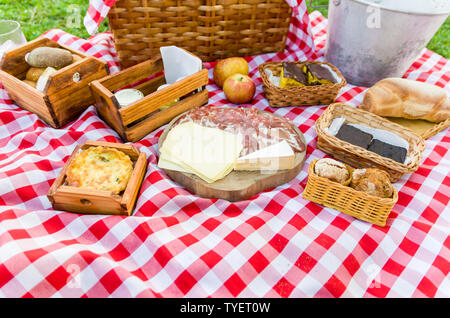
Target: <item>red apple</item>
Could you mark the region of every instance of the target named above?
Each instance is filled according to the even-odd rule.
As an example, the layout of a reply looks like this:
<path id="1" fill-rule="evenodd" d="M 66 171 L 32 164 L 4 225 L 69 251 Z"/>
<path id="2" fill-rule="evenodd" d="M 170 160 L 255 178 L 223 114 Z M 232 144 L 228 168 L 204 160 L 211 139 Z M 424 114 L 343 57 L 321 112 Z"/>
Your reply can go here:
<path id="1" fill-rule="evenodd" d="M 215 67 L 213 72 L 215 84 L 221 88 L 222 88 L 226 79 L 230 76 L 237 73 L 247 75 L 249 71 L 249 67 L 247 62 L 244 58 L 238 57 L 227 58 L 222 60 L 217 63 Z"/>
<path id="2" fill-rule="evenodd" d="M 225 80 L 223 88 L 225 95 L 229 101 L 235 104 L 242 104 L 251 101 L 255 93 L 255 85 L 253 81 L 249 76 L 242 74 L 233 74 Z"/>

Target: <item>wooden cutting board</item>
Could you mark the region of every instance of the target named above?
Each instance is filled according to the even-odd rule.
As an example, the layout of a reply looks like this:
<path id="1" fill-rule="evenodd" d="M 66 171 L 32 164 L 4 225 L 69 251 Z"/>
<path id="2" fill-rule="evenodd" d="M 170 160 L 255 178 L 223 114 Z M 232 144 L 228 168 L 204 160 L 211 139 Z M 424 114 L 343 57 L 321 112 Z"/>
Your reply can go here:
<path id="1" fill-rule="evenodd" d="M 295 130 L 298 134 L 301 140 L 305 145 L 305 151 L 301 152 L 295 152 L 294 167 L 290 169 L 266 172 L 254 171 L 233 171 L 222 179 L 212 183 L 208 183 L 193 174 L 164 169 L 167 175 L 173 180 L 198 196 L 205 198 L 217 198 L 227 200 L 232 202 L 246 200 L 262 191 L 273 188 L 288 182 L 297 176 L 301 170 L 305 161 L 306 153 L 306 142 L 304 137 L 298 128 L 294 126 Z M 182 114 L 173 119 L 168 125 L 162 134 L 158 143 L 158 147 L 161 148 L 168 133 L 177 120 Z M 268 113 L 273 116 L 278 116 L 271 113 Z"/>
<path id="2" fill-rule="evenodd" d="M 439 123 L 434 123 L 423 120 L 417 119 L 409 119 L 401 118 L 385 117 L 389 120 L 396 123 L 406 127 L 410 129 L 425 139 L 427 139 L 450 126 L 450 119 L 448 119 Z"/>

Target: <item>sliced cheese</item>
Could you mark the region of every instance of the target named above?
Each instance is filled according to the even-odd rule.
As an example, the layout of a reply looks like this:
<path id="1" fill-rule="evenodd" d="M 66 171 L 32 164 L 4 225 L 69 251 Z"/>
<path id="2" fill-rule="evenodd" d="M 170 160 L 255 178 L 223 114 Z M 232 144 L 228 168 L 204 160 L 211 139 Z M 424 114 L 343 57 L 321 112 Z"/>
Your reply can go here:
<path id="1" fill-rule="evenodd" d="M 237 135 L 215 128 L 204 127 L 192 122 L 188 122 L 176 126 L 170 130 L 160 150 L 160 159 L 158 165 L 162 168 L 194 173 L 207 182 L 211 183 L 222 178 L 232 171 L 236 161 L 243 147 L 241 138 Z"/>
<path id="2" fill-rule="evenodd" d="M 295 155 L 293 150 L 285 140 L 254 152 L 242 157 L 238 158 L 235 166 L 235 170 L 249 170 L 253 171 L 258 170 L 278 170 L 289 169 L 293 168 Z"/>

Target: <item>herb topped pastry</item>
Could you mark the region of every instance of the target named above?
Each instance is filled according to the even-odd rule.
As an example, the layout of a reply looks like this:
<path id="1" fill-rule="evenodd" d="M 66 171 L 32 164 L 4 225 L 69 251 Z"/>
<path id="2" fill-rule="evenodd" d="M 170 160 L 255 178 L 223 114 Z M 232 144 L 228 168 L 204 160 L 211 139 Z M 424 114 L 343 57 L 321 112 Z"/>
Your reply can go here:
<path id="1" fill-rule="evenodd" d="M 111 191 L 117 194 L 125 189 L 133 170 L 133 163 L 128 155 L 114 148 L 98 146 L 85 149 L 78 153 L 69 167 L 66 176 L 66 181 L 69 186 L 73 186 L 83 188 Z"/>

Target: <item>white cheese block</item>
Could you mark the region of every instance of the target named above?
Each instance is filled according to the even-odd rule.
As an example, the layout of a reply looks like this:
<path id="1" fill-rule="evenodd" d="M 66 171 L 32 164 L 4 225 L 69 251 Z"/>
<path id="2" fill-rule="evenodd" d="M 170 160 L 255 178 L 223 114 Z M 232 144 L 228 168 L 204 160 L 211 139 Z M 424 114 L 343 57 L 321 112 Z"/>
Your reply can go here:
<path id="1" fill-rule="evenodd" d="M 120 106 L 123 107 L 133 103 L 143 98 L 144 94 L 140 91 L 136 89 L 122 89 L 114 94 Z"/>
<path id="2" fill-rule="evenodd" d="M 188 122 L 176 126 L 170 130 L 160 150 L 160 158 L 158 166 L 162 168 L 187 172 L 194 173 L 207 182 L 211 183 L 220 179 L 227 175 L 234 167 L 236 161 L 243 147 L 241 138 L 237 135 L 215 128 L 204 127 L 192 122 Z"/>
<path id="3" fill-rule="evenodd" d="M 238 158 L 235 166 L 235 170 L 278 170 L 289 169 L 293 168 L 294 164 L 295 153 L 289 145 L 285 140 L 254 152 L 242 157 Z"/>

